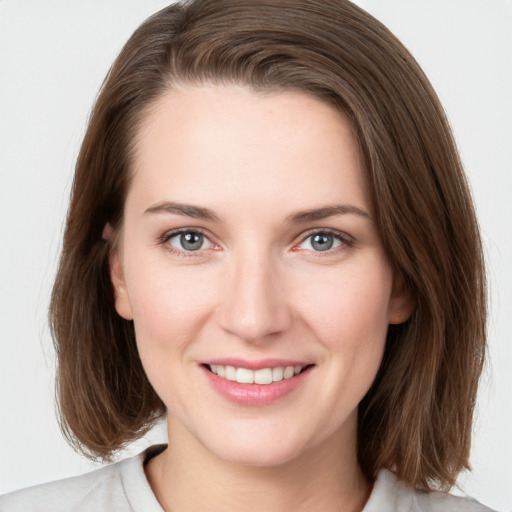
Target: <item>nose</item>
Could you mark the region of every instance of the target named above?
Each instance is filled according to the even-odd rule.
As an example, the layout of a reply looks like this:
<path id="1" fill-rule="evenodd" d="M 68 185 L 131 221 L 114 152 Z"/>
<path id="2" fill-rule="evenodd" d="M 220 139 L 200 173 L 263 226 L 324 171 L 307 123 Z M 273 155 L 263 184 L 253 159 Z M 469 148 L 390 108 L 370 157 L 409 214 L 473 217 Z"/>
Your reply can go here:
<path id="1" fill-rule="evenodd" d="M 259 256 L 254 254 L 237 260 L 226 274 L 226 278 L 223 295 L 223 299 L 219 312 L 221 328 L 246 341 L 253 343 L 268 342 L 269 338 L 285 331 L 290 327 L 292 320 L 291 310 L 287 301 L 286 292 L 280 280 L 277 264 L 272 262 L 270 256 Z"/>

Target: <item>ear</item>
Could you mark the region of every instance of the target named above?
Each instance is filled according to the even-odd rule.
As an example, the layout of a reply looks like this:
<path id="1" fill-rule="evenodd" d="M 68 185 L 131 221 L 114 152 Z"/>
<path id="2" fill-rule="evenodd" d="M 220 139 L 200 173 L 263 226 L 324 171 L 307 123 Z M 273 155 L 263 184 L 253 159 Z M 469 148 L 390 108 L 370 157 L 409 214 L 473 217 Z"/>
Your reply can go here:
<path id="1" fill-rule="evenodd" d="M 133 314 L 131 305 L 128 294 L 123 271 L 118 248 L 113 249 L 109 257 L 110 272 L 110 276 L 113 288 L 115 299 L 115 307 L 118 314 L 126 320 L 133 320 Z"/>
<path id="2" fill-rule="evenodd" d="M 408 320 L 414 311 L 416 304 L 415 299 L 411 291 L 400 273 L 394 272 L 392 292 L 390 299 L 388 312 L 389 324 L 401 324 Z"/>

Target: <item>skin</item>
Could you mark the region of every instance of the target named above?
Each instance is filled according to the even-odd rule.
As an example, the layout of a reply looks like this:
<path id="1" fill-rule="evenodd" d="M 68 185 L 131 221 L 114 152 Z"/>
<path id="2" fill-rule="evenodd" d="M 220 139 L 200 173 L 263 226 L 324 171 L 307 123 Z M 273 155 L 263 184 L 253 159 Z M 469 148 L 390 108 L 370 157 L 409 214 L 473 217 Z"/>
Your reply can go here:
<path id="1" fill-rule="evenodd" d="M 407 320 L 412 303 L 399 278 L 394 276 L 375 226 L 359 150 L 350 126 L 342 114 L 316 98 L 295 91 L 257 93 L 245 87 L 209 85 L 176 89 L 159 98 L 142 123 L 136 142 L 133 180 L 128 193 L 118 247 L 111 259 L 112 280 L 116 291 L 116 309 L 123 318 L 133 319 L 140 356 L 151 383 L 168 408 L 169 448 L 146 465 L 147 477 L 164 510 L 324 510 L 362 510 L 372 488 L 358 468 L 356 453 L 357 406 L 373 382 L 382 359 L 388 324 Z M 224 357 L 293 359 L 315 364 L 300 386 L 290 394 L 269 405 L 254 407 L 236 405 L 212 389 L 201 365 L 205 360 Z M 345 213 L 293 223 L 288 220 L 293 213 L 344 204 Z M 169 238 L 169 233 L 180 228 L 203 231 L 203 244 L 198 251 L 185 251 L 178 235 Z M 170 202 L 211 209 L 218 218 L 194 218 L 161 206 Z M 331 250 L 319 251 L 312 243 L 312 232 L 338 231 Z"/>

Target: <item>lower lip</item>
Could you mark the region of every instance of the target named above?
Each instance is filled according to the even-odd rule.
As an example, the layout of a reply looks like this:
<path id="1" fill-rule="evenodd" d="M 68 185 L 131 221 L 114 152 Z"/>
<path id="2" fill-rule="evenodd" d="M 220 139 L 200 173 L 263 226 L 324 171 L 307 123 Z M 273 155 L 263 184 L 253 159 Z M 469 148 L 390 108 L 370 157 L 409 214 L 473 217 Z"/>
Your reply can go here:
<path id="1" fill-rule="evenodd" d="M 225 398 L 238 405 L 245 406 L 264 406 L 275 402 L 289 394 L 301 385 L 307 377 L 313 367 L 309 367 L 300 373 L 291 378 L 264 385 L 256 384 L 243 384 L 222 378 L 208 370 L 203 366 L 202 369 L 214 389 Z"/>

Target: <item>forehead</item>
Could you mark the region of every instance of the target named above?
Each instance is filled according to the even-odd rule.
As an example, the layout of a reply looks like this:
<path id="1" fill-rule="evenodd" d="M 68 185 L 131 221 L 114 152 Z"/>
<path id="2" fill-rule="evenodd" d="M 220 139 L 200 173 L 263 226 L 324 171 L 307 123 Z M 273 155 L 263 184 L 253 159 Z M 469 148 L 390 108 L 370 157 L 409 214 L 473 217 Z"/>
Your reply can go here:
<path id="1" fill-rule="evenodd" d="M 249 205 L 259 198 L 260 203 L 277 197 L 283 204 L 308 197 L 310 202 L 333 203 L 342 201 L 359 202 L 361 207 L 369 208 L 367 190 L 359 148 L 350 123 L 342 113 L 314 96 L 295 91 L 257 92 L 247 87 L 209 85 L 170 90 L 156 101 L 143 117 L 136 139 L 135 146 L 132 184 L 127 198 L 136 195 L 147 203 L 168 200 L 198 201 L 211 206 L 228 205 L 234 202 Z"/>

